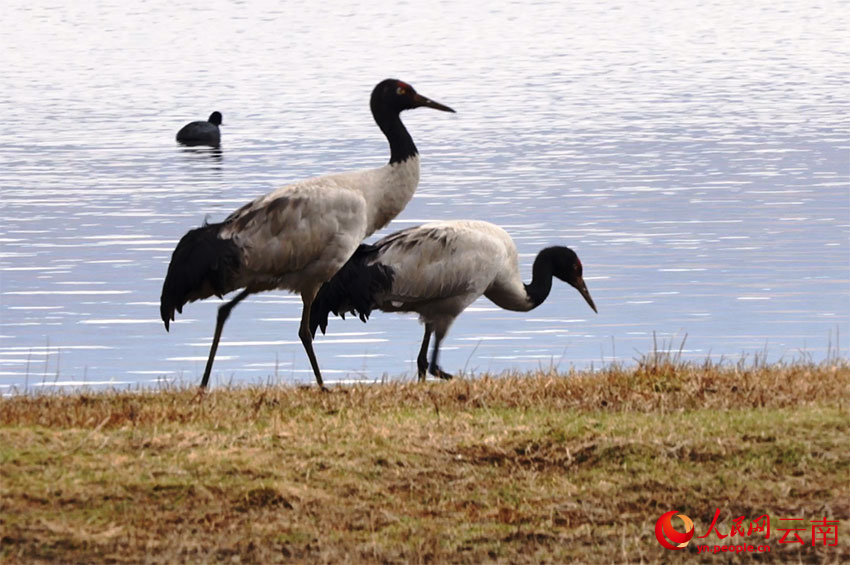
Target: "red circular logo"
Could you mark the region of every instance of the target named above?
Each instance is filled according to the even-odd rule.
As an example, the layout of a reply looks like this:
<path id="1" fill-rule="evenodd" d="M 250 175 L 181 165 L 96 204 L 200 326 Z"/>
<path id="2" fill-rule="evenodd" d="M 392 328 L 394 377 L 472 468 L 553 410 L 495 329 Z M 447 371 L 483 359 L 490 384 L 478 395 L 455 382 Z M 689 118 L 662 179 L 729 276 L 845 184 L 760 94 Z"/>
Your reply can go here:
<path id="1" fill-rule="evenodd" d="M 689 542 L 694 536 L 694 525 L 690 518 L 682 514 L 677 515 L 684 523 L 686 532 L 682 533 L 674 529 L 671 521 L 673 515 L 679 512 L 674 510 L 666 513 L 661 516 L 656 523 L 655 530 L 656 537 L 660 544 L 666 548 L 672 550 L 680 550 L 687 546 Z"/>

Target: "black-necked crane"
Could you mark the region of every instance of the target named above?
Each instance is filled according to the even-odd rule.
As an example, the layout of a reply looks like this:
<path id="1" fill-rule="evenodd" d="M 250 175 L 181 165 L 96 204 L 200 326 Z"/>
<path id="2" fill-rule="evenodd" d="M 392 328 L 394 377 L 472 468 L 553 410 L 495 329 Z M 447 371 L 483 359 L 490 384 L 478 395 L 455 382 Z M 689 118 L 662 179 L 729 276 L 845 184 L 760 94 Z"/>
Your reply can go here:
<path id="1" fill-rule="evenodd" d="M 317 326 L 325 332 L 330 312 L 342 316 L 347 312 L 354 312 L 365 322 L 373 309 L 389 312 L 416 312 L 426 329 L 417 359 L 419 381 L 425 380 L 426 371 L 439 378 L 452 379 L 451 375 L 439 369 L 438 358 L 440 345 L 452 323 L 466 308 L 482 295 L 505 310 L 529 311 L 540 305 L 550 294 L 553 276 L 576 288 L 593 310 L 597 311 L 583 279 L 583 267 L 575 251 L 563 246 L 547 247 L 538 253 L 532 267 L 532 282 L 524 284 L 520 276 L 517 250 L 512 238 L 505 230 L 489 222 L 463 220 L 430 223 L 392 233 L 373 244 L 363 244 L 333 278 L 321 288 L 313 305 L 310 328 L 314 336 Z M 432 333 L 435 339 L 430 365 L 427 360 L 427 352 Z"/>
<path id="2" fill-rule="evenodd" d="M 205 145 L 216 147 L 220 146 L 220 130 L 219 128 L 222 123 L 222 113 L 215 111 L 209 115 L 208 121 L 195 121 L 187 124 L 179 130 L 176 136 L 176 141 L 184 145 L 190 146 Z"/>
<path id="3" fill-rule="evenodd" d="M 395 79 L 385 79 L 373 89 L 370 102 L 373 117 L 389 142 L 391 153 L 390 162 L 381 168 L 315 177 L 285 186 L 244 205 L 220 223 L 208 224 L 187 232 L 174 250 L 162 290 L 160 309 L 165 329 L 186 303 L 243 289 L 235 297 L 219 308 L 215 330 L 201 386 L 207 386 L 223 326 L 233 308 L 251 294 L 280 288 L 301 294 L 303 306 L 299 335 L 319 386 L 324 386 L 313 348 L 309 322 L 312 303 L 318 290 L 351 256 L 363 239 L 390 222 L 411 200 L 419 181 L 419 161 L 417 148 L 400 118 L 400 112 L 421 106 L 449 112 L 454 110 L 420 95 L 408 84 Z"/>

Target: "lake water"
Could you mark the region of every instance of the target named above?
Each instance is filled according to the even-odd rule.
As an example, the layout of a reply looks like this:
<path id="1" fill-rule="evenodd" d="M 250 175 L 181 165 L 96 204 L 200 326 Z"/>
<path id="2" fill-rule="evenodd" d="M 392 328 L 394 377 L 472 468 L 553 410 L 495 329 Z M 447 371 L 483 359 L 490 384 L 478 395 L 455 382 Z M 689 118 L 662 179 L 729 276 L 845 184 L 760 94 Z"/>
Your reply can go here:
<path id="1" fill-rule="evenodd" d="M 422 154 L 422 179 L 414 201 L 382 234 L 433 219 L 478 218 L 501 224 L 515 237 L 527 281 L 534 254 L 544 246 L 563 243 L 577 250 L 600 314 L 595 315 L 573 289 L 557 283 L 548 301 L 531 313 L 503 312 L 482 298 L 458 319 L 443 347 L 442 364 L 447 371 L 496 371 L 627 363 L 657 342 L 680 348 L 687 359 L 737 359 L 767 352 L 768 361 L 806 356 L 817 360 L 850 350 L 850 10 L 846 2 L 769 1 L 480 3 L 375 1 L 363 6 L 335 0 L 311 7 L 284 3 L 144 2 L 51 3 L 14 1 L 5 5 L 0 47 L 3 53 L 0 266 L 0 391 L 79 385 L 150 386 L 161 381 L 197 382 L 203 370 L 219 300 L 189 304 L 167 334 L 159 320 L 158 299 L 171 251 L 182 234 L 206 220 L 217 221 L 247 201 L 290 181 L 329 172 L 380 166 L 389 158 L 386 143 L 367 110 L 371 87 L 386 76 L 408 80 L 423 94 L 455 108 L 456 116 L 419 109 L 403 116 Z M 314 382 L 297 335 L 299 297 L 279 292 L 256 295 L 236 308 L 225 330 L 211 382 Z M 369 323 L 334 321 L 315 347 L 327 381 L 413 378 L 421 329 L 415 317 L 376 313 Z M 173 140 L 180 126 L 215 110 L 224 113 L 222 151 L 180 149 Z"/>

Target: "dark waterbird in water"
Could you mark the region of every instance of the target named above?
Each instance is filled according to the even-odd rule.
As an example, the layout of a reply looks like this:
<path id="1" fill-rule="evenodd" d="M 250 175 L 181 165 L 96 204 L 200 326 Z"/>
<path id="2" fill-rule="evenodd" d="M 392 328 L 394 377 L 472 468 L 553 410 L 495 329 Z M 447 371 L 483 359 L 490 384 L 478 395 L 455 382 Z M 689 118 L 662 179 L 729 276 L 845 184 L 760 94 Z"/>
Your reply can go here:
<path id="1" fill-rule="evenodd" d="M 216 110 L 209 117 L 208 121 L 195 121 L 188 124 L 179 130 L 176 136 L 176 140 L 180 143 L 189 146 L 206 145 L 216 147 L 220 145 L 220 131 L 219 127 L 222 123 L 222 114 Z"/>
<path id="2" fill-rule="evenodd" d="M 363 244 L 330 281 L 320 289 L 311 311 L 310 329 L 313 336 L 318 326 L 325 332 L 330 311 L 343 317 L 346 312 L 354 312 L 365 322 L 374 308 L 387 312 L 416 312 L 426 328 L 417 361 L 419 381 L 425 380 L 426 370 L 438 378 L 451 379 L 437 364 L 440 344 L 454 320 L 482 294 L 502 309 L 527 312 L 540 305 L 550 294 L 553 276 L 575 287 L 595 312 L 596 308 L 583 279 L 583 268 L 575 251 L 563 246 L 548 247 L 539 252 L 533 264 L 531 284 L 524 284 L 519 273 L 518 254 L 512 238 L 501 228 L 488 222 L 466 220 L 435 222 L 393 233 L 371 245 Z M 432 333 L 436 338 L 430 364 L 427 360 L 427 350 Z"/>
<path id="3" fill-rule="evenodd" d="M 312 334 L 309 329 L 311 306 L 320 286 L 331 278 L 354 252 L 363 239 L 390 222 L 411 200 L 419 181 L 419 161 L 417 148 L 400 118 L 401 111 L 422 107 L 450 112 L 454 111 L 417 93 L 410 85 L 396 79 L 386 79 L 372 90 L 370 105 L 374 119 L 388 140 L 391 152 L 390 163 L 379 168 L 317 177 L 290 184 L 258 198 L 235 211 L 222 222 L 208 224 L 190 231 L 181 239 L 173 253 L 162 290 L 160 312 L 166 328 L 186 303 L 243 289 L 234 298 L 219 308 L 215 331 L 201 386 L 207 385 L 223 326 L 233 308 L 250 294 L 277 289 L 289 290 L 301 295 L 303 307 L 299 336 L 309 359 L 318 385 L 324 386 L 312 345 Z"/>

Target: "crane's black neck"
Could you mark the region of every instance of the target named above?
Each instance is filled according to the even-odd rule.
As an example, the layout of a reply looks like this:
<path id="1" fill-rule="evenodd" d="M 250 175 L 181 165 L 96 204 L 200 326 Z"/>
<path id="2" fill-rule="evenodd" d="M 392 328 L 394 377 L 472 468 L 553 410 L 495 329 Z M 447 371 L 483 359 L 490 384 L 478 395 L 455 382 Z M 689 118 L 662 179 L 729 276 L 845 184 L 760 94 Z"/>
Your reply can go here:
<path id="1" fill-rule="evenodd" d="M 552 248 L 548 248 L 541 251 L 537 256 L 533 264 L 532 273 L 532 281 L 528 284 L 524 284 L 525 290 L 533 309 L 543 303 L 550 293 L 552 286 L 552 281 L 554 268 L 553 263 L 553 256 L 555 252 Z"/>
<path id="2" fill-rule="evenodd" d="M 391 164 L 403 162 L 409 158 L 418 154 L 418 151 L 409 133 L 400 118 L 400 112 L 396 110 L 378 107 L 373 107 L 372 112 L 376 122 L 386 137 L 390 146 L 391 154 L 389 163 Z"/>

